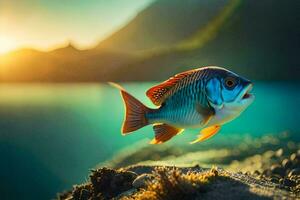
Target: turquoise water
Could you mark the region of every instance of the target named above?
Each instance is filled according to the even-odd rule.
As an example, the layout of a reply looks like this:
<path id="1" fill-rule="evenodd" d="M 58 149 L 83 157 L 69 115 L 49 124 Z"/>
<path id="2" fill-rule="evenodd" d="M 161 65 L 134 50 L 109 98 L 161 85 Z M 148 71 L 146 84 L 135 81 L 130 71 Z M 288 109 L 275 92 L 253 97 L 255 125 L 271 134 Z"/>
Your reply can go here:
<path id="1" fill-rule="evenodd" d="M 29 84 L 31 85 L 0 85 L 0 150 L 3 161 L 0 166 L 0 193 L 9 199 L 16 199 L 22 197 L 22 199 L 48 199 L 55 196 L 56 192 L 69 188 L 74 184 L 85 180 L 89 169 L 93 168 L 97 163 L 109 159 L 123 148 L 140 140 L 145 143 L 154 137 L 150 125 L 125 137 L 120 135 L 120 130 L 124 113 L 122 101 L 117 90 L 105 84 L 79 84 L 65 85 L 61 84 L 43 85 Z M 260 136 L 267 133 L 276 133 L 285 131 L 300 132 L 299 120 L 300 84 L 276 82 L 256 83 L 253 92 L 256 98 L 253 104 L 237 119 L 223 127 L 220 134 L 228 135 L 229 139 L 231 134 L 250 134 L 254 136 Z M 153 107 L 145 95 L 145 91 L 155 83 L 134 83 L 124 85 L 132 94 L 148 105 Z M 173 139 L 172 144 L 192 141 L 199 130 L 188 130 L 186 133 Z"/>

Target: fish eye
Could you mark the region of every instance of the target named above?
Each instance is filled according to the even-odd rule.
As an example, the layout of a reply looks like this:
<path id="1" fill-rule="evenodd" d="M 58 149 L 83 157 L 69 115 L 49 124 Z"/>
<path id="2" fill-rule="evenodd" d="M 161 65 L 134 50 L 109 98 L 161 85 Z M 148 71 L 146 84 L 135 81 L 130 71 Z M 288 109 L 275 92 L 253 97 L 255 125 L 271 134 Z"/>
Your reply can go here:
<path id="1" fill-rule="evenodd" d="M 236 84 L 236 80 L 232 77 L 227 77 L 225 80 L 225 86 L 229 89 L 233 89 L 234 88 Z"/>

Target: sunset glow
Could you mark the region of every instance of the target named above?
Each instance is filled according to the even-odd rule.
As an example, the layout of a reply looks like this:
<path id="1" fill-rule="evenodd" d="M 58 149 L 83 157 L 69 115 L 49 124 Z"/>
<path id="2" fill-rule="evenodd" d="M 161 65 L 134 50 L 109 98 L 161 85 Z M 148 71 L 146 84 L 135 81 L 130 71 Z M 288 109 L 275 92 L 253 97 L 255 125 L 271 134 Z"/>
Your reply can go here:
<path id="1" fill-rule="evenodd" d="M 13 38 L 8 37 L 4 35 L 1 35 L 0 33 L 0 54 L 6 53 L 18 47 L 18 45 Z"/>
<path id="2" fill-rule="evenodd" d="M 22 1 L 16 0 L 0 0 L 0 55 L 12 50 L 26 47 L 41 50 L 49 50 L 62 45 L 69 41 L 73 41 L 79 49 L 89 48 L 94 46 L 130 21 L 137 13 L 151 3 L 154 0 L 135 0 L 131 1 L 123 0 L 114 0 L 110 1 L 98 0 L 92 0 L 88 3 L 79 0 L 69 1 L 60 1 L 56 0 L 52 1 L 43 0 L 39 1 L 31 0 Z"/>

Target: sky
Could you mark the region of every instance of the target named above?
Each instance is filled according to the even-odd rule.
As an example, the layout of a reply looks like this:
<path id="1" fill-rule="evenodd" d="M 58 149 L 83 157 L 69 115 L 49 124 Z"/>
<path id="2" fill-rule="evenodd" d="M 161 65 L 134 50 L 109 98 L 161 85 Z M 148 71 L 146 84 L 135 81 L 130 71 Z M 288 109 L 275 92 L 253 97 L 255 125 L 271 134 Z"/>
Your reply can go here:
<path id="1" fill-rule="evenodd" d="M 122 27 L 129 21 L 136 16 L 137 13 L 142 10 L 155 0 L 0 0 L 0 53 L 4 53 L 19 48 L 34 48 L 42 50 L 48 50 L 65 45 L 70 41 L 77 47 L 81 49 L 92 47 L 115 31 Z"/>

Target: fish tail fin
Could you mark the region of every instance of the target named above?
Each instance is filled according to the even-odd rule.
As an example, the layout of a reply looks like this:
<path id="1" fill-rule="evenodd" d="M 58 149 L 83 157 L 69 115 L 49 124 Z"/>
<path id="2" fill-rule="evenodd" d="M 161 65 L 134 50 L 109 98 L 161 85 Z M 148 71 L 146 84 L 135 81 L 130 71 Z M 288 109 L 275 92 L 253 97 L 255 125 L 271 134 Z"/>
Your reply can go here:
<path id="1" fill-rule="evenodd" d="M 146 115 L 151 109 L 147 107 L 143 104 L 137 99 L 127 92 L 124 88 L 117 84 L 112 82 L 109 82 L 110 85 L 120 90 L 121 95 L 123 99 L 125 107 L 125 118 L 122 127 L 121 131 L 123 135 L 125 135 L 129 133 L 139 129 L 149 124 L 148 120 L 146 116 Z"/>

